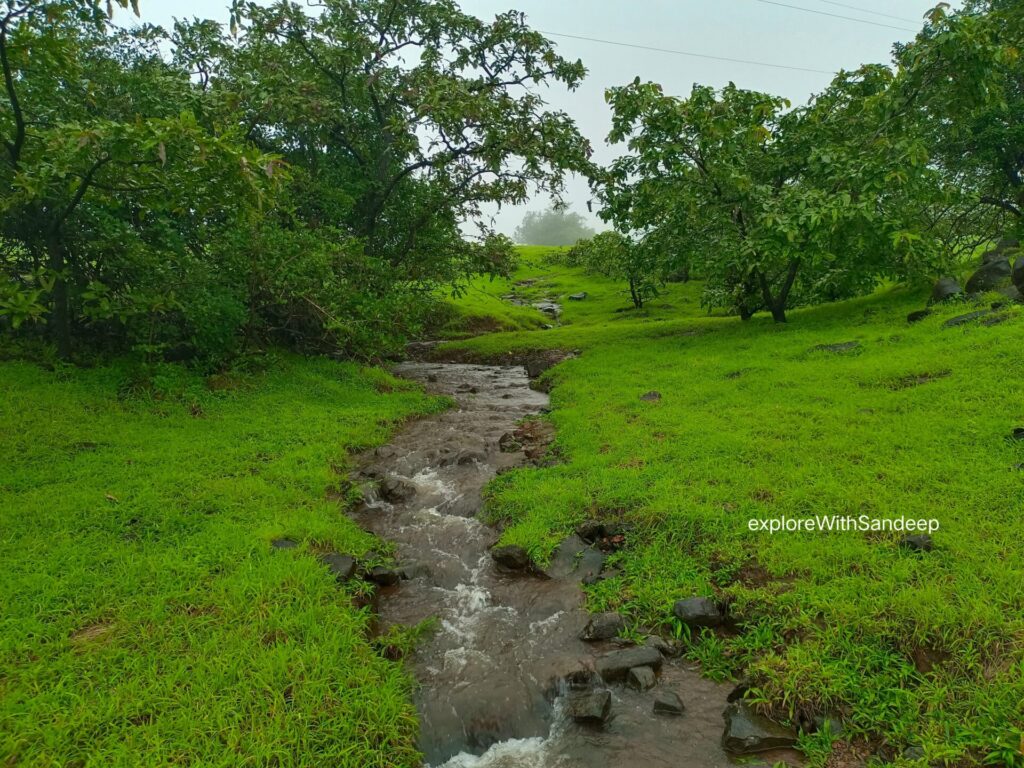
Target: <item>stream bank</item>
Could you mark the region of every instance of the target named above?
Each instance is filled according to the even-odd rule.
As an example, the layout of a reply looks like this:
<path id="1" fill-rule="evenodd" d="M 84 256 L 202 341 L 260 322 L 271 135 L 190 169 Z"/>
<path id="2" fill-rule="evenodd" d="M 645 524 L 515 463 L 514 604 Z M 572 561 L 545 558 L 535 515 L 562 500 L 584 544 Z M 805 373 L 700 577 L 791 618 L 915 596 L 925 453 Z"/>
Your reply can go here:
<path id="1" fill-rule="evenodd" d="M 632 648 L 653 656 L 650 665 L 660 669 L 653 688 L 638 691 L 619 682 L 605 684 L 594 670 L 607 672 L 608 660 L 630 645 L 614 638 L 594 642 L 579 639 L 590 618 L 584 608 L 580 581 L 600 567 L 600 556 L 581 541 L 550 573 L 529 575 L 500 567 L 490 553 L 499 533 L 474 517 L 482 506 L 482 489 L 498 473 L 524 464 L 539 451 L 516 426 L 548 408 L 548 396 L 531 388 L 525 367 L 411 361 L 396 366 L 395 374 L 422 383 L 429 392 L 453 397 L 457 407 L 413 423 L 363 461 L 361 473 L 380 488 L 355 514 L 362 526 L 394 544 L 403 581 L 382 587 L 378 608 L 382 627 L 411 626 L 435 617 L 438 627 L 407 659 L 419 684 L 415 696 L 421 724 L 420 747 L 429 766 L 453 768 L 573 768 L 592 765 L 703 768 L 732 764 L 720 745 L 729 686 L 702 679 L 696 666 L 642 646 Z M 607 710 L 592 724 L 580 723 L 580 696 L 566 681 L 585 679 Z M 681 716 L 655 713 L 655 700 L 676 693 L 686 709 Z"/>

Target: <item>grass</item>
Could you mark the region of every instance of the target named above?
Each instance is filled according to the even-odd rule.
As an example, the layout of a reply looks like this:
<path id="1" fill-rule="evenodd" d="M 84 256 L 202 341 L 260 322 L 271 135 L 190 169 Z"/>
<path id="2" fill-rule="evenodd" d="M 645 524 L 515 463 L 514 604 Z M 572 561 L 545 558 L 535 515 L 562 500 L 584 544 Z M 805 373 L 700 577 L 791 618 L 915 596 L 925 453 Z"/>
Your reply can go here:
<path id="1" fill-rule="evenodd" d="M 510 349 L 563 348 L 583 351 L 550 372 L 559 465 L 504 473 L 490 485 L 487 513 L 504 526 L 503 541 L 527 546 L 539 561 L 584 518 L 623 519 L 635 528 L 610 565 L 620 574 L 588 588 L 590 609 L 623 611 L 636 631 L 648 628 L 679 632 L 670 615 L 675 599 L 710 594 L 728 602 L 739 631 L 689 637 L 688 654 L 716 679 L 750 675 L 763 709 L 789 721 L 820 713 L 841 713 L 848 727 L 845 739 L 865 742 L 898 765 L 1024 765 L 1020 750 L 1024 718 L 1024 470 L 1024 443 L 1007 438 L 1024 420 L 1024 311 L 1010 308 L 1004 323 L 945 328 L 942 321 L 974 307 L 946 306 L 916 325 L 904 317 L 925 303 L 923 292 L 894 287 L 847 303 L 793 311 L 788 325 L 707 316 L 699 308 L 699 284 L 675 285 L 642 312 L 618 311 L 630 303 L 621 286 L 538 259 L 528 259 L 514 280 L 537 279 L 530 290 L 557 296 L 586 289 L 586 301 L 565 303 L 564 325 L 551 330 L 502 333 L 448 345 L 463 355 L 488 359 Z M 749 519 L 830 515 L 938 518 L 934 552 L 914 553 L 898 546 L 897 532 L 775 533 L 748 530 Z M 820 734 L 802 740 L 813 766 L 826 763 L 829 741 Z M 858 348 L 837 354 L 815 346 L 857 340 Z M 922 749 L 924 758 L 900 757 L 908 746 Z M 662 393 L 657 403 L 639 400 L 650 389 Z"/>
<path id="2" fill-rule="evenodd" d="M 314 555 L 324 549 L 363 555 L 381 545 L 347 519 L 335 497 L 352 495 L 341 477 L 351 451 L 384 442 L 398 421 L 444 405 L 380 371 L 323 360 L 284 358 L 267 373 L 203 380 L 174 367 L 163 368 L 153 380 L 141 381 L 122 366 L 49 371 L 21 361 L 0 363 L 0 433 L 6 438 L 0 485 L 0 765 L 69 766 L 203 765 L 208 766 L 408 766 L 418 764 L 416 716 L 405 671 L 377 654 L 368 636 L 370 614 L 353 603 L 358 586 L 339 586 Z M 300 542 L 299 549 L 274 551 L 269 541 L 283 535 Z"/>

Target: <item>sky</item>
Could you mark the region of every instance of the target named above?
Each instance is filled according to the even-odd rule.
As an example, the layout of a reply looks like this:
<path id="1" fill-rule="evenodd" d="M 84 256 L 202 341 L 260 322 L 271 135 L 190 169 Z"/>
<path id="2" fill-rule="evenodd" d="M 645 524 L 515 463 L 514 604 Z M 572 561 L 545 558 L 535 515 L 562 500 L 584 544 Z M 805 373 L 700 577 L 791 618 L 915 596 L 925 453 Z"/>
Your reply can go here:
<path id="1" fill-rule="evenodd" d="M 627 84 L 636 77 L 661 83 L 667 94 L 686 96 L 695 82 L 720 87 L 732 81 L 739 87 L 771 92 L 800 105 L 828 84 L 833 72 L 871 62 L 889 62 L 892 43 L 912 39 L 926 13 L 939 0 L 659 0 L 461 0 L 463 10 L 485 19 L 512 8 L 525 12 L 529 25 L 549 35 L 565 58 L 581 59 L 589 71 L 585 82 L 574 92 L 548 87 L 540 90 L 551 108 L 566 111 L 592 143 L 597 161 L 606 163 L 619 152 L 605 143 L 611 117 L 603 96 L 605 87 Z M 228 0 L 142 0 L 142 21 L 169 26 L 175 18 L 211 18 L 226 22 Z M 537 197 L 524 206 L 491 211 L 496 229 L 511 235 L 527 209 L 543 209 L 549 201 Z M 591 195 L 584 179 L 573 179 L 569 182 L 565 199 L 597 228 L 604 227 L 585 207 Z M 576 39 L 580 37 L 797 68 L 790 69 L 668 53 Z"/>

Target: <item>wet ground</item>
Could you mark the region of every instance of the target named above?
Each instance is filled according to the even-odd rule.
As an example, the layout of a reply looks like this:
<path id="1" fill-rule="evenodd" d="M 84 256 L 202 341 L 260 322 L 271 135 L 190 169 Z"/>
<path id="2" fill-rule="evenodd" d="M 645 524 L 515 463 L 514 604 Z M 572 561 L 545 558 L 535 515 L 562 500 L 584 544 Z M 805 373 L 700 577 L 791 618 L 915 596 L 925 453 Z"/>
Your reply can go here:
<path id="1" fill-rule="evenodd" d="M 729 686 L 705 681 L 694 667 L 678 660 L 665 661 L 656 688 L 645 693 L 613 685 L 612 719 L 602 730 L 580 725 L 564 717 L 559 681 L 575 670 L 593 667 L 595 657 L 616 645 L 584 643 L 577 636 L 587 621 L 578 574 L 553 579 L 500 573 L 488 552 L 498 533 L 474 517 L 481 507 L 481 489 L 497 472 L 525 463 L 525 454 L 507 438 L 520 420 L 547 407 L 547 395 L 530 389 L 524 368 L 434 363 L 405 363 L 396 367 L 396 374 L 422 382 L 429 391 L 454 396 L 458 407 L 411 424 L 365 462 L 363 472 L 396 488 L 388 500 L 374 499 L 357 514 L 360 524 L 396 545 L 398 557 L 413 577 L 383 592 L 379 605 L 382 625 L 411 625 L 435 616 L 440 622 L 437 631 L 420 645 L 410 661 L 419 685 L 416 700 L 421 720 L 421 746 L 429 766 L 453 768 L 575 768 L 585 766 L 675 768 L 727 766 L 733 764 L 719 747 Z M 652 714 L 654 692 L 667 689 L 678 693 L 687 710 L 680 718 Z"/>

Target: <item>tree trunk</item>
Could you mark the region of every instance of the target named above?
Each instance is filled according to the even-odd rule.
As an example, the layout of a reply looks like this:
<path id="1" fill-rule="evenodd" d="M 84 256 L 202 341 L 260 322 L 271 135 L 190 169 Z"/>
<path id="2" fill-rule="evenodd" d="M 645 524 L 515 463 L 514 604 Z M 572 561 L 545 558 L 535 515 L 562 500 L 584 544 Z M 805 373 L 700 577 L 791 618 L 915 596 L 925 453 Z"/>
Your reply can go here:
<path id="1" fill-rule="evenodd" d="M 71 354 L 70 323 L 70 312 L 67 281 L 64 272 L 66 261 L 63 243 L 61 241 L 59 231 L 51 231 L 47 238 L 47 247 L 49 259 L 49 268 L 54 274 L 54 285 L 51 294 L 52 307 L 48 321 L 49 331 L 57 348 L 58 356 L 64 360 L 69 359 Z"/>
<path id="2" fill-rule="evenodd" d="M 642 297 L 636 288 L 634 278 L 629 278 L 629 287 L 632 300 L 635 308 L 638 309 L 642 309 L 643 305 L 643 301 Z"/>
<path id="3" fill-rule="evenodd" d="M 786 274 L 777 296 L 773 295 L 767 276 L 761 269 L 756 272 L 762 291 L 763 299 L 775 322 L 780 323 L 787 322 L 785 311 L 788 303 L 788 297 L 793 286 L 800 262 L 799 258 L 794 258 L 788 264 Z"/>

